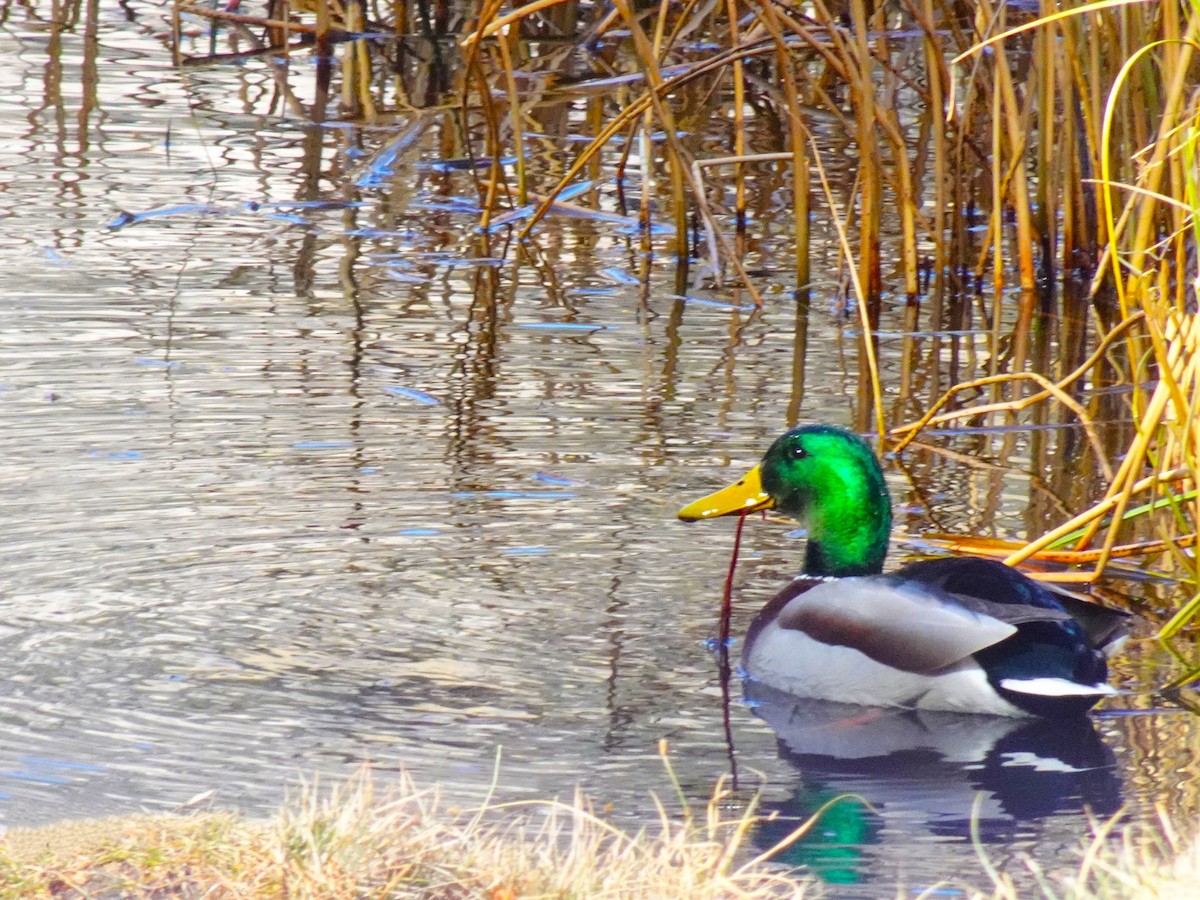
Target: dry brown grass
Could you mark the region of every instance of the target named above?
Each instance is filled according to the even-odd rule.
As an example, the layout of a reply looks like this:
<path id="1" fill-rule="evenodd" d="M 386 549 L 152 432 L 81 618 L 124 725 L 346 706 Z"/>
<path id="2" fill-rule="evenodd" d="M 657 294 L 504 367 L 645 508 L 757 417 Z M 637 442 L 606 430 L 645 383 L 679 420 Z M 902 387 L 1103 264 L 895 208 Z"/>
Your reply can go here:
<path id="1" fill-rule="evenodd" d="M 424 898 L 508 900 L 519 898 L 795 898 L 824 896 L 821 884 L 765 864 L 764 856 L 753 856 L 745 839 L 755 822 L 753 805 L 738 804 L 734 817 L 723 815 L 732 798 L 718 791 L 701 816 L 672 821 L 664 814 L 653 830 L 625 833 L 595 815 L 588 801 L 499 805 L 455 816 L 440 810 L 436 792 L 417 790 L 408 780 L 381 797 L 364 776 L 331 791 L 307 790 L 272 821 L 249 820 L 223 811 L 178 816 L 130 816 L 70 822 L 8 832 L 0 843 L 0 897 Z M 956 886 L 962 896 L 980 900 L 1195 900 L 1200 897 L 1200 827 L 1180 836 L 1165 818 L 1157 827 L 1124 827 L 1116 820 L 1097 825 L 1095 841 L 1059 871 L 1045 873 L 1030 859 L 1025 873 L 993 871 L 981 847 L 982 866 L 992 880 L 984 887 Z M 878 887 L 879 896 L 911 896 L 904 887 Z"/>
<path id="2" fill-rule="evenodd" d="M 1140 825 L 1122 827 L 1120 816 L 1096 826 L 1096 835 L 1075 867 L 1067 872 L 1047 873 L 1031 859 L 1026 859 L 1026 868 L 1038 886 L 1032 893 L 1028 887 L 1019 887 L 1012 877 L 992 869 L 984 856 L 984 864 L 994 884 L 987 892 L 972 894 L 972 900 L 1030 900 L 1037 898 L 1048 900 L 1200 900 L 1200 821 L 1191 823 L 1185 833 L 1180 834 L 1162 812 L 1154 826 Z"/>
<path id="3" fill-rule="evenodd" d="M 665 814 L 653 832 L 626 833 L 601 820 L 581 796 L 572 803 L 540 802 L 515 811 L 498 805 L 457 817 L 440 811 L 436 792 L 418 790 L 407 780 L 386 796 L 377 796 L 368 779 L 361 777 L 330 791 L 308 790 L 272 822 L 252 821 L 220 811 L 180 817 L 120 817 L 9 831 L 0 845 L 0 897 L 94 897 L 341 898 L 382 897 L 461 898 L 739 898 L 812 897 L 822 893 L 816 884 L 769 868 L 739 851 L 754 820 L 751 808 L 729 818 L 721 813 L 730 798 L 717 795 L 701 818 L 672 821 Z"/>

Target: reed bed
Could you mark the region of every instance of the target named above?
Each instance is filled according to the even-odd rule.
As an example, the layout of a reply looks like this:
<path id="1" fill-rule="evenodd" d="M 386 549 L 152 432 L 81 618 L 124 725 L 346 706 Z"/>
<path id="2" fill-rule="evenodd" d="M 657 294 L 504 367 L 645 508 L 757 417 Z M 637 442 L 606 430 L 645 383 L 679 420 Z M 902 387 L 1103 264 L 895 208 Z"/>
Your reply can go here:
<path id="1" fill-rule="evenodd" d="M 455 119 L 446 155 L 472 160 L 481 211 L 481 253 L 505 252 L 514 237 L 535 245 L 549 210 L 595 208 L 615 187 L 621 213 L 639 224 L 641 247 L 673 261 L 679 293 L 700 284 L 763 304 L 763 292 L 742 263 L 766 216 L 751 206 L 748 180 L 770 173 L 779 208 L 790 209 L 793 268 L 790 295 L 802 331 L 813 292 L 830 289 L 814 262 L 810 225 L 818 213 L 833 222 L 844 280 L 859 328 L 858 425 L 876 430 L 885 449 L 897 449 L 950 423 L 1078 422 L 1087 440 L 1077 472 L 1088 489 L 1065 499 L 1079 513 L 1025 546 L 1004 552 L 1013 565 L 1035 556 L 1068 566 L 1053 578 L 1095 582 L 1118 560 L 1142 555 L 1183 586 L 1167 610 L 1155 610 L 1164 640 L 1200 617 L 1200 591 L 1194 546 L 1200 520 L 1200 377 L 1197 371 L 1198 181 L 1200 5 L 1104 0 L 1063 8 L 1044 0 L 1035 8 L 982 0 L 814 1 L 800 6 L 767 0 L 664 0 L 654 4 L 484 0 L 470 5 L 297 0 L 219 10 L 180 0 L 175 5 L 177 56 L 184 65 L 226 58 L 212 42 L 206 55 L 186 57 L 179 24 L 185 17 L 241 35 L 241 52 L 313 52 L 341 72 L 339 118 L 410 125 L 433 108 Z M 898 384 L 883 384 L 876 353 L 881 310 L 902 307 L 905 328 L 930 332 L 923 369 L 906 362 Z M 557 130 L 583 142 L 552 166 L 536 165 L 526 150 L 537 134 Z M 983 327 L 984 344 L 943 336 Z M 791 383 L 803 390 L 803 359 Z M 1127 422 L 1100 432 L 1097 421 Z M 317 101 L 304 114 L 325 115 Z"/>

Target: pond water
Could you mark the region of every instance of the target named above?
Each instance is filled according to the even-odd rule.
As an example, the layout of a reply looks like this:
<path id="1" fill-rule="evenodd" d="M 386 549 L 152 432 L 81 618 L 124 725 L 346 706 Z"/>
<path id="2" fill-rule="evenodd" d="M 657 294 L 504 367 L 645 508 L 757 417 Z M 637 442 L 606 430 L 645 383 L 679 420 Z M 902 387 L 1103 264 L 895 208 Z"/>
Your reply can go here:
<path id="1" fill-rule="evenodd" d="M 302 778 L 344 776 L 366 763 L 384 783 L 403 768 L 462 805 L 481 800 L 500 756 L 500 799 L 566 797 L 579 785 L 627 824 L 654 820 L 653 794 L 674 796 L 657 751 L 664 738 L 687 797 L 701 804 L 731 767 L 716 661 L 710 650 L 733 525 L 683 526 L 674 510 L 752 463 L 796 409 L 804 420 L 854 424 L 858 367 L 853 333 L 835 302 L 835 277 L 820 282 L 809 320 L 803 391 L 794 386 L 797 319 L 781 261 L 788 215 L 763 198 L 748 259 L 765 284 L 766 308 L 752 318 L 743 294 L 701 287 L 679 297 L 670 255 L 647 256 L 608 192 L 609 219 L 553 216 L 526 248 L 495 237 L 483 251 L 471 172 L 442 165 L 449 119 L 386 149 L 406 123 L 312 125 L 275 99 L 277 74 L 268 62 L 173 69 L 158 5 L 133 3 L 102 9 L 94 45 L 29 8 L 10 8 L 0 36 L 0 307 L 0 449 L 7 515 L 0 550 L 0 821 L 9 826 L 136 810 L 169 811 L 210 790 L 214 804 L 269 815 Z M 1149 821 L 1157 803 L 1182 820 L 1200 812 L 1195 715 L 1151 694 L 1177 670 L 1146 642 L 1135 642 L 1113 677 L 1128 692 L 1068 731 L 1042 723 L 885 716 L 736 696 L 728 713 L 742 789 L 760 789 L 765 807 L 798 818 L 843 790 L 859 792 L 874 810 L 848 803 L 788 859 L 813 865 L 845 896 L 873 896 L 897 878 L 914 890 L 947 876 L 981 877 L 967 834 L 977 795 L 981 837 L 998 865 L 1027 852 L 1046 864 L 1069 862 L 1094 813 Z M 1061 520 L 1091 485 L 1063 462 L 1082 441 L 1070 428 L 1029 431 L 958 430 L 888 466 L 901 539 L 934 530 L 1016 537 Z M 735 634 L 799 563 L 803 539 L 785 525 L 749 523 L 738 578 Z M 903 301 L 885 311 L 884 365 L 892 386 L 903 377 L 930 392 L 905 331 Z M 538 137 L 530 159 L 560 163 L 572 149 L 567 135 Z M 298 91 L 312 81 L 311 66 L 297 58 L 290 78 Z M 791 822 L 755 835 L 769 847 Z M 1175 602 L 1169 584 L 1150 597 Z"/>

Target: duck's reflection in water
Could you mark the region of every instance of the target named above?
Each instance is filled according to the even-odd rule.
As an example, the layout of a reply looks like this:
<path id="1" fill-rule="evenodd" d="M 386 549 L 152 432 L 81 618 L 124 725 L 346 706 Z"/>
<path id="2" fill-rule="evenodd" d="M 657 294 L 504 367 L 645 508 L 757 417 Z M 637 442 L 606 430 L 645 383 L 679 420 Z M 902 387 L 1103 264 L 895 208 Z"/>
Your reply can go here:
<path id="1" fill-rule="evenodd" d="M 796 827 L 835 797 L 852 792 L 870 805 L 848 798 L 826 809 L 816 827 L 775 855 L 777 862 L 807 866 L 829 883 L 852 884 L 870 878 L 868 859 L 886 856 L 889 833 L 911 854 L 913 844 L 927 838 L 932 862 L 935 844 L 971 840 L 972 830 L 985 845 L 1032 837 L 1044 819 L 1077 813 L 1077 827 L 1049 839 L 1058 848 L 1088 834 L 1088 812 L 1100 817 L 1112 816 L 1122 805 L 1122 790 L 1114 756 L 1085 716 L 1064 720 L 1012 718 L 864 707 L 796 698 L 748 681 L 745 695 L 755 712 L 777 733 L 781 755 L 798 769 L 797 786 L 788 800 L 764 803 L 763 813 L 778 815 L 755 831 L 755 844 L 765 851 L 785 840 Z M 919 877 L 923 872 L 922 860 L 896 860 L 897 866 Z"/>

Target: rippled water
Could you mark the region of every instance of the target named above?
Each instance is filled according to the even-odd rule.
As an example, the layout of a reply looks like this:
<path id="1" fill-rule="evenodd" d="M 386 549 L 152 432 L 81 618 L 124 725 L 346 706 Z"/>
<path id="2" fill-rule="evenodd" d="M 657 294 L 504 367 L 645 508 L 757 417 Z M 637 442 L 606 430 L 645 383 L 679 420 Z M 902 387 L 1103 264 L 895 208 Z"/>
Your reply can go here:
<path id="1" fill-rule="evenodd" d="M 702 801 L 730 765 L 711 638 L 732 528 L 678 524 L 674 509 L 754 461 L 798 400 L 804 419 L 851 423 L 857 371 L 852 338 L 833 302 L 814 302 L 802 399 L 791 391 L 795 314 L 784 290 L 769 290 L 765 313 L 749 319 L 732 293 L 698 290 L 678 299 L 669 257 L 647 258 L 620 223 L 556 216 L 527 250 L 494 245 L 481 256 L 470 173 L 435 166 L 444 132 L 430 128 L 381 176 L 370 165 L 397 127 L 315 126 L 270 103 L 274 77 L 265 63 L 173 70 L 158 6 L 135 3 L 102 11 L 93 68 L 85 41 L 26 10 L 11 11 L 0 36 L 0 259 L 0 448 L 6 516 L 0 551 L 0 822 L 10 825 L 139 809 L 168 811 L 209 790 L 217 803 L 265 815 L 301 777 L 343 775 L 368 762 L 384 781 L 403 766 L 463 803 L 481 799 L 500 752 L 502 797 L 564 796 L 579 785 L 631 823 L 654 817 L 650 792 L 672 793 L 656 751 L 664 738 L 688 796 Z M 1089 832 L 1084 807 L 1144 819 L 1158 802 L 1180 817 L 1197 813 L 1195 718 L 1145 693 L 1170 674 L 1168 665 L 1135 647 L 1116 678 L 1133 691 L 1095 716 L 1095 728 L 1065 734 L 1035 723 L 885 720 L 827 707 L 734 703 L 732 729 L 743 786 L 761 786 L 766 806 L 797 817 L 840 790 L 858 790 L 877 810 L 851 808 L 792 853 L 840 885 L 899 876 L 914 887 L 978 870 L 966 837 L 972 803 L 982 790 L 981 831 L 1000 863 L 1023 851 L 1057 862 Z M 915 450 L 888 471 L 903 528 L 1017 535 L 1061 518 L 1081 487 L 1055 460 L 1075 437 L 1056 430 L 1014 437 L 966 433 L 944 441 L 958 456 Z M 782 526 L 755 524 L 748 529 L 736 628 L 798 564 L 802 540 Z M 776 266 L 768 233 L 748 257 L 766 270 Z M 899 374 L 905 341 L 884 340 L 888 372 Z M 547 138 L 538 152 L 551 158 L 568 144 Z M 766 847 L 781 835 L 765 828 L 755 839 Z"/>

